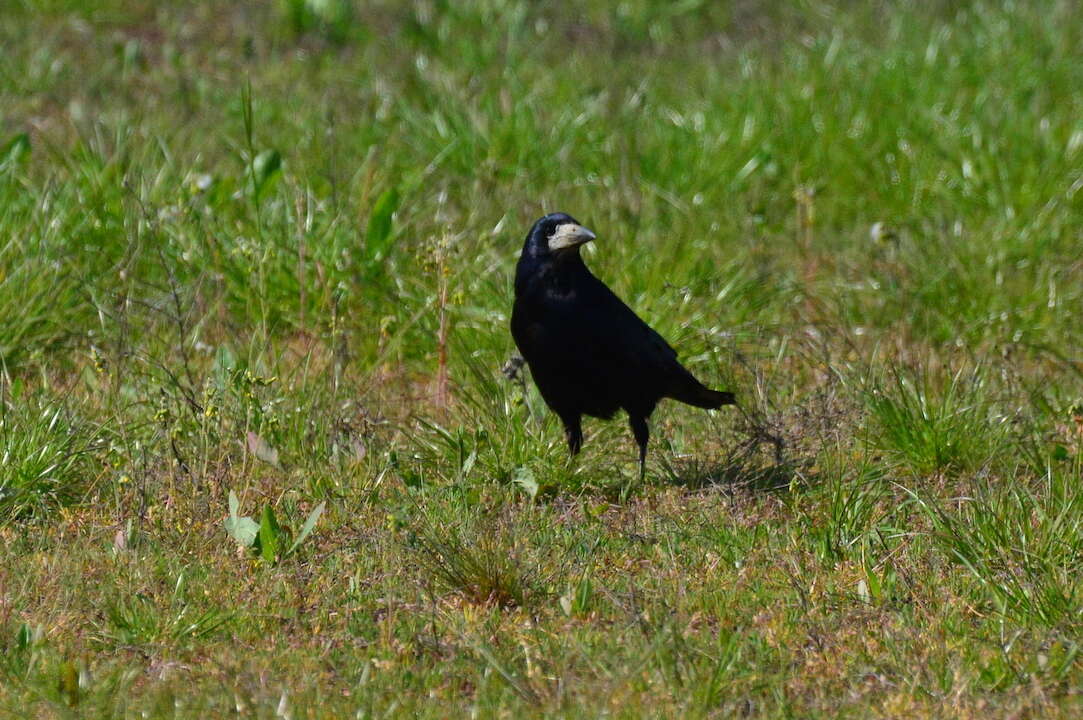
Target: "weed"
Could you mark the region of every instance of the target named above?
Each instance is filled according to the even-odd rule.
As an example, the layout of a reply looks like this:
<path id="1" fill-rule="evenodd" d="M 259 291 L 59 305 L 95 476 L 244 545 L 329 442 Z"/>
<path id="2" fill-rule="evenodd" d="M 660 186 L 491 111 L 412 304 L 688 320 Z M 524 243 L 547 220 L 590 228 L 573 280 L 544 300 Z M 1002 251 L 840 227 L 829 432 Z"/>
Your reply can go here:
<path id="1" fill-rule="evenodd" d="M 0 522 L 48 515 L 54 508 L 80 500 L 91 489 L 94 476 L 93 456 L 100 447 L 99 433 L 62 406 L 16 391 L 8 402 L 0 397 Z"/>
<path id="2" fill-rule="evenodd" d="M 1005 422 L 995 414 L 996 403 L 990 386 L 980 368 L 967 372 L 961 369 L 942 378 L 929 371 L 910 372 L 894 368 L 886 380 L 876 381 L 865 391 L 866 402 L 875 425 L 872 439 L 877 447 L 903 463 L 917 474 L 959 472 L 978 469 L 995 455 L 1005 443 Z"/>
<path id="3" fill-rule="evenodd" d="M 495 527 L 478 518 L 456 525 L 434 524 L 430 521 L 410 533 L 409 542 L 414 547 L 417 561 L 427 575 L 441 589 L 460 596 L 468 602 L 495 605 L 501 607 L 523 607 L 539 592 L 537 573 L 538 569 L 527 562 L 513 535 L 505 528 Z"/>

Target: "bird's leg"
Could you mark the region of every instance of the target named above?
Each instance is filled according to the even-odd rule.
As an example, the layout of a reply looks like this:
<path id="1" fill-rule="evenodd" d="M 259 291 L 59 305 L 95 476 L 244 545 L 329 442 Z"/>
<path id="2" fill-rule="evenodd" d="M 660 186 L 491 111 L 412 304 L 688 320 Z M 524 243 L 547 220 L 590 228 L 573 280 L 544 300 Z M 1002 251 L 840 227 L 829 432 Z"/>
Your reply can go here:
<path id="1" fill-rule="evenodd" d="M 645 464 L 649 434 L 649 428 L 646 417 L 640 416 L 629 416 L 630 425 L 639 449 L 640 477 L 640 483 L 645 479 Z"/>
<path id="2" fill-rule="evenodd" d="M 565 436 L 568 443 L 570 453 L 573 457 L 580 452 L 582 441 L 581 417 L 579 415 L 561 416 L 565 429 Z"/>

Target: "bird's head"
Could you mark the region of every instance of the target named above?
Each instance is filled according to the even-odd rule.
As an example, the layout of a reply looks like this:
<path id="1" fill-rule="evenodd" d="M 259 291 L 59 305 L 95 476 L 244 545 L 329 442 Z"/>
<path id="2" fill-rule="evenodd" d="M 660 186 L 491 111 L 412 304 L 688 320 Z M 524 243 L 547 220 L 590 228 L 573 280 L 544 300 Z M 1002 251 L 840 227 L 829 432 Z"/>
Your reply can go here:
<path id="1" fill-rule="evenodd" d="M 536 221 L 527 236 L 524 247 L 524 254 L 537 258 L 554 257 L 570 254 L 578 255 L 578 247 L 595 239 L 595 234 L 581 225 L 572 217 L 564 213 L 551 213 Z"/>

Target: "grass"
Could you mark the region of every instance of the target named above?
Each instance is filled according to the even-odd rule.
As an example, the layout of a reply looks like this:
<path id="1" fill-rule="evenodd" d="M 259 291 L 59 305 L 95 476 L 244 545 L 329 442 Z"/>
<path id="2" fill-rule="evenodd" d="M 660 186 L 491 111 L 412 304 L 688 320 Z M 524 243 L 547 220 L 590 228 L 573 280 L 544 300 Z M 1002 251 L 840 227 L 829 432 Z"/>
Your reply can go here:
<path id="1" fill-rule="evenodd" d="M 1083 223 L 1082 27 L 1075 3 L 756 3 L 290 2 L 17 0 L 0 15 L 0 689 L 0 715 L 51 717 L 510 717 L 1076 717 L 1081 709 L 1083 388 L 1079 230 Z M 646 482 L 624 422 L 588 422 L 584 454 L 570 462 L 559 426 L 526 377 L 507 378 L 512 269 L 527 227 L 544 211 L 569 211 L 599 234 L 587 263 L 664 335 L 707 384 L 737 391 L 740 408 L 710 414 L 665 403 L 655 415 Z"/>
<path id="2" fill-rule="evenodd" d="M 0 516 L 11 521 L 47 513 L 56 506 L 74 502 L 91 489 L 96 476 L 94 465 L 89 458 L 96 449 L 95 431 L 60 407 L 38 406 L 35 398 L 28 398 L 21 393 L 12 395 L 10 402 L 0 407 Z"/>
<path id="3" fill-rule="evenodd" d="M 933 380 L 925 372 L 911 378 L 896 368 L 890 382 L 877 384 L 867 393 L 869 410 L 876 427 L 875 444 L 919 475 L 977 470 L 1001 449 L 1006 418 L 996 416 L 993 394 L 980 369 L 965 374 L 961 369 L 940 380 Z"/>

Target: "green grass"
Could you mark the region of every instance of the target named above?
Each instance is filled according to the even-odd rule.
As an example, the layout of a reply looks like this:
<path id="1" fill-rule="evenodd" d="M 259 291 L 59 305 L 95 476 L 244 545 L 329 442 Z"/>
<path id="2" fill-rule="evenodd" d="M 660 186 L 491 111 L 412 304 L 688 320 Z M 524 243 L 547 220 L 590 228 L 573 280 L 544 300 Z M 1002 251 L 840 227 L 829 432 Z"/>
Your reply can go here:
<path id="1" fill-rule="evenodd" d="M 0 517 L 6 522 L 50 513 L 56 506 L 76 502 L 91 489 L 97 474 L 92 457 L 100 443 L 95 431 L 62 407 L 40 405 L 38 399 L 20 392 L 12 395 L 0 408 Z"/>
<path id="2" fill-rule="evenodd" d="M 928 373 L 914 373 L 911 378 L 894 368 L 894 375 L 889 382 L 877 383 L 868 392 L 868 408 L 875 425 L 874 444 L 919 475 L 979 470 L 1002 450 L 1007 418 L 996 413 L 995 391 L 980 370 L 965 373 L 961 370 L 939 380 L 929 377 Z"/>
<path id="3" fill-rule="evenodd" d="M 20 717 L 731 717 L 1076 717 L 1083 708 L 1083 506 L 1083 344 L 1080 230 L 1083 225 L 1083 25 L 1075 2 L 682 2 L 289 2 L 13 0 L 0 17 L 0 713 Z M 661 332 L 708 385 L 736 390 L 740 407 L 711 414 L 667 403 L 656 412 L 645 482 L 625 422 L 587 421 L 584 454 L 570 462 L 560 428 L 530 383 L 506 379 L 513 264 L 532 220 L 553 209 L 571 213 L 599 234 L 586 262 Z M 241 544 L 225 529 L 252 517 L 258 538 Z"/>

